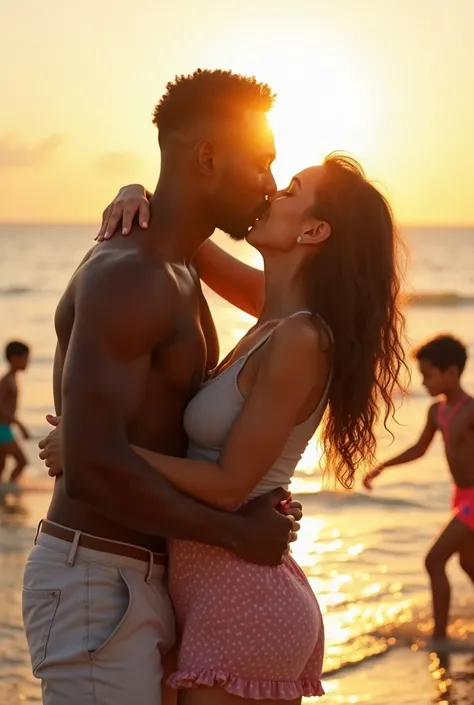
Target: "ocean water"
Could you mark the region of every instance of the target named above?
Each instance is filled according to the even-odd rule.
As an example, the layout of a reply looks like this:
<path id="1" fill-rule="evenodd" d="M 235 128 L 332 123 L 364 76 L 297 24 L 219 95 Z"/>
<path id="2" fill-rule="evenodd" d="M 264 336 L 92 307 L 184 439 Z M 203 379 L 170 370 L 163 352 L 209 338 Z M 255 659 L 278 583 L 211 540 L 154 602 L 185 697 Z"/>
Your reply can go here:
<path id="1" fill-rule="evenodd" d="M 423 557 L 434 537 L 449 517 L 450 481 L 438 438 L 429 453 L 416 464 L 388 470 L 370 495 L 358 485 L 352 493 L 337 491 L 320 477 L 318 443 L 312 443 L 299 466 L 292 490 L 304 502 L 305 520 L 293 552 L 309 577 L 324 613 L 327 638 L 325 678 L 327 705 L 354 703 L 421 705 L 436 702 L 457 705 L 474 702 L 474 663 L 468 655 L 453 671 L 422 650 L 430 625 L 428 582 L 423 567 Z M 20 608 L 22 567 L 37 524 L 47 505 L 51 484 L 36 456 L 36 443 L 46 430 L 44 415 L 52 410 L 51 372 L 55 343 L 52 317 L 59 297 L 78 262 L 92 242 L 94 226 L 0 225 L 0 345 L 13 338 L 23 339 L 32 345 L 32 362 L 22 381 L 20 414 L 35 436 L 26 445 L 32 463 L 25 481 L 26 492 L 13 505 L 0 509 L 0 705 L 40 702 L 39 687 L 29 673 L 28 655 L 22 631 Z M 409 346 L 437 333 L 450 332 L 464 339 L 474 358 L 474 229 L 440 228 L 407 228 L 402 231 L 410 252 L 405 289 L 413 296 L 406 305 Z M 408 397 L 400 402 L 393 443 L 386 433 L 380 434 L 380 458 L 397 452 L 415 440 L 425 418 L 428 402 L 415 368 Z M 474 646 L 474 591 L 454 559 L 448 570 L 454 586 L 451 633 L 468 651 Z M 209 299 L 220 333 L 222 354 L 226 353 L 253 321 L 209 292 Z M 249 246 L 230 242 L 219 234 L 217 240 L 246 261 L 259 263 Z M 465 373 L 465 386 L 474 393 L 474 364 L 471 359 Z M 407 679 L 413 677 L 418 685 L 408 688 Z"/>

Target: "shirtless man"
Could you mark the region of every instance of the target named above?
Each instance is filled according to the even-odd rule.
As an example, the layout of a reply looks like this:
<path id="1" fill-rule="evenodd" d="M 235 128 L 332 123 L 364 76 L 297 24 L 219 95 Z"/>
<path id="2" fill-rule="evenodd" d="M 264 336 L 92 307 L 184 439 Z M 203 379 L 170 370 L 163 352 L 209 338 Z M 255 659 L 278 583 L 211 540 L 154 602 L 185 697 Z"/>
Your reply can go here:
<path id="1" fill-rule="evenodd" d="M 237 514 L 219 512 L 179 494 L 130 449 L 129 443 L 176 456 L 185 454 L 187 441 L 181 422 L 186 405 L 218 361 L 218 341 L 213 322 L 191 262 L 195 251 L 217 226 L 239 240 L 262 212 L 276 189 L 270 167 L 275 155 L 273 138 L 265 116 L 274 101 L 269 87 L 227 72 L 197 72 L 170 85 L 154 112 L 161 151 L 161 174 L 151 201 L 151 219 L 149 231 L 94 247 L 79 266 L 57 308 L 55 323 L 58 340 L 54 369 L 54 393 L 56 412 L 61 418 L 65 473 L 57 478 L 51 505 L 26 566 L 23 597 L 24 620 L 35 676 L 41 678 L 45 705 L 131 705 L 159 705 L 161 699 L 162 655 L 174 641 L 173 615 L 164 581 L 166 537 L 201 541 L 230 549 L 248 561 L 277 565 L 294 536 L 294 521 L 273 508 L 289 495 L 282 491 L 254 501 Z"/>
<path id="2" fill-rule="evenodd" d="M 443 397 L 429 408 L 425 428 L 416 444 L 402 453 L 378 466 L 367 475 L 364 482 L 367 489 L 372 489 L 373 480 L 389 467 L 414 461 L 426 453 L 437 431 L 441 432 L 444 440 L 447 462 L 454 482 L 452 507 L 453 516 L 427 554 L 425 563 L 431 581 L 434 619 L 433 642 L 440 649 L 445 643 L 450 602 L 450 587 L 446 572 L 446 563 L 455 553 L 459 554 L 460 565 L 474 583 L 474 399 L 465 392 L 461 385 L 461 376 L 467 360 L 466 348 L 460 341 L 444 334 L 424 344 L 415 353 L 426 389 L 432 397 Z"/>

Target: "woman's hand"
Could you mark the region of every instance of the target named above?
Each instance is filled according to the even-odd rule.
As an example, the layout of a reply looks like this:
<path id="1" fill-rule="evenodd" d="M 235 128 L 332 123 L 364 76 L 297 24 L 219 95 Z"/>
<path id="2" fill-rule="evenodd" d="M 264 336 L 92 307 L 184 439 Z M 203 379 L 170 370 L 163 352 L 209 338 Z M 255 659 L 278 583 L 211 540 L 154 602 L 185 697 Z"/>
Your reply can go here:
<path id="1" fill-rule="evenodd" d="M 303 509 L 302 505 L 299 501 L 293 500 L 291 495 L 287 500 L 283 501 L 280 506 L 282 512 L 286 515 L 292 515 L 297 523 L 302 519 L 303 515 Z"/>
<path id="2" fill-rule="evenodd" d="M 62 455 L 61 434 L 59 428 L 61 417 L 49 415 L 46 418 L 51 425 L 55 427 L 51 433 L 40 441 L 38 445 L 41 451 L 39 455 L 40 459 L 44 460 L 46 467 L 48 467 L 48 474 L 52 477 L 56 477 L 63 474 L 62 461 Z"/>
<path id="3" fill-rule="evenodd" d="M 119 192 L 110 205 L 104 210 L 102 218 L 102 224 L 98 234 L 95 239 L 100 242 L 111 238 L 120 224 L 122 235 L 127 235 L 131 230 L 134 218 L 138 212 L 138 222 L 141 228 L 147 229 L 150 216 L 150 205 L 148 199 L 148 192 L 144 187 L 138 184 L 132 184 L 121 188 Z"/>

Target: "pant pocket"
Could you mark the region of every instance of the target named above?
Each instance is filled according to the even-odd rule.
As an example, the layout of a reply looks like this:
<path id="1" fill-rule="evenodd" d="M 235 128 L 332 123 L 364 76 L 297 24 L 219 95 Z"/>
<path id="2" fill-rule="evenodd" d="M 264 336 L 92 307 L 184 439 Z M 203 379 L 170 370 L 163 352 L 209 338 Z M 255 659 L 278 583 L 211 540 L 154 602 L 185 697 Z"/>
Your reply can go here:
<path id="1" fill-rule="evenodd" d="M 131 609 L 131 588 L 121 570 L 92 565 L 87 569 L 86 602 L 87 635 L 86 646 L 87 652 L 91 658 L 95 658 L 107 651 L 112 645 L 124 629 Z"/>
<path id="2" fill-rule="evenodd" d="M 165 585 L 159 585 L 157 591 L 157 606 L 159 606 L 159 614 L 162 620 L 163 627 L 161 631 L 162 635 L 160 646 L 160 650 L 162 654 L 166 654 L 173 648 L 176 643 L 176 620 L 173 607 L 168 589 Z"/>
<path id="3" fill-rule="evenodd" d="M 23 588 L 22 595 L 22 605 L 23 619 L 34 676 L 39 667 L 46 657 L 48 642 L 60 599 L 60 590 L 43 590 Z"/>

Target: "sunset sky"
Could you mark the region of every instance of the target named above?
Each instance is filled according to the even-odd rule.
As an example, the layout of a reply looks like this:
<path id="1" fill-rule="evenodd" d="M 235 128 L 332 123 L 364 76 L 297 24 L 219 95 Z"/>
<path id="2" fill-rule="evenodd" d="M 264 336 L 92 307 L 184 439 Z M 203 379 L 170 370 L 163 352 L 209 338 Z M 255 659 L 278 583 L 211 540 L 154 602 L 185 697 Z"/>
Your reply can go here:
<path id="1" fill-rule="evenodd" d="M 0 0 L 0 65 L 0 221 L 95 221 L 120 184 L 139 181 L 153 189 L 159 168 L 156 132 L 151 122 L 151 111 L 173 75 L 201 68 L 228 68 L 269 81 L 279 97 L 272 118 L 279 155 L 274 172 L 281 186 L 297 169 L 319 161 L 328 151 L 343 150 L 355 155 L 392 201 L 398 220 L 404 223 L 474 224 L 474 52 L 473 48 L 474 0 L 169 0 Z"/>

